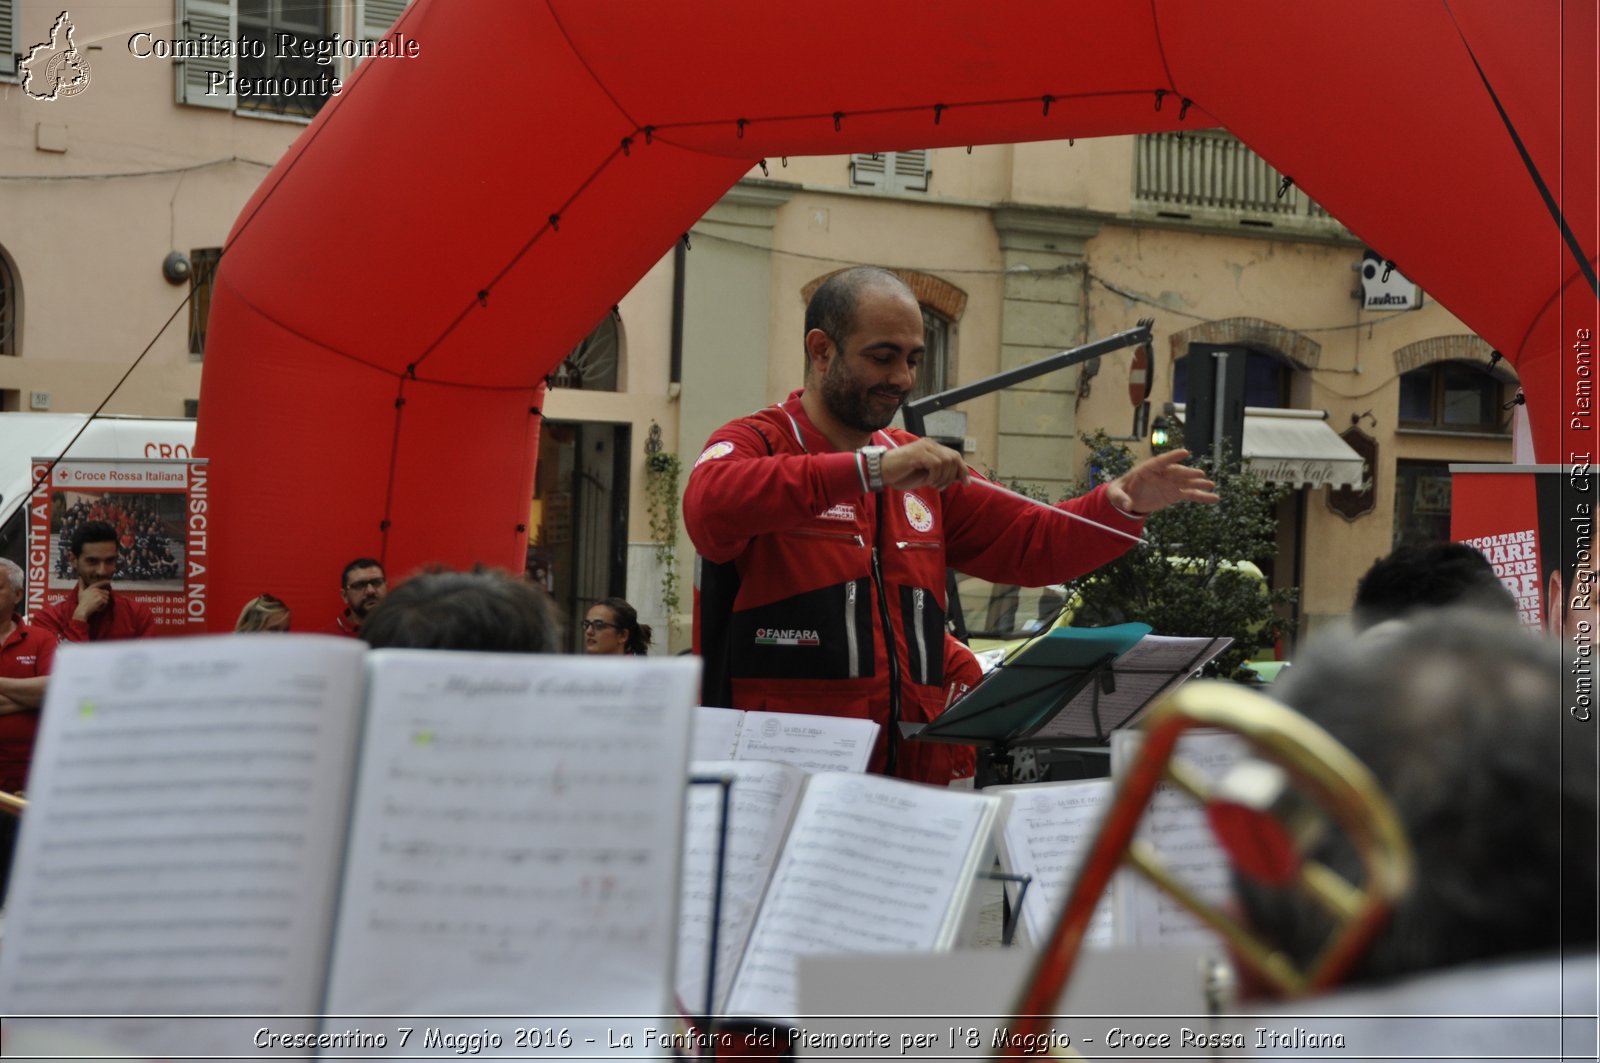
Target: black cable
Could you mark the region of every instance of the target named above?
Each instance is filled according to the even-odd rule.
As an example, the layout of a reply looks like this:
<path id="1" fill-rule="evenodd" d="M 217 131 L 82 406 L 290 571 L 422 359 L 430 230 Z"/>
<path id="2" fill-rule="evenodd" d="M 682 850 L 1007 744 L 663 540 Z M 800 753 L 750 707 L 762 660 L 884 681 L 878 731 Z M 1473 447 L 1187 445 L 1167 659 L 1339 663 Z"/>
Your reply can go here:
<path id="1" fill-rule="evenodd" d="M 24 498 L 30 498 L 40 485 L 47 482 L 56 465 L 61 461 L 94 420 L 100 415 L 120 388 L 137 368 L 179 314 L 193 299 L 193 290 L 184 298 L 111 390 L 57 455 L 51 459 L 38 478 L 31 483 Z"/>
<path id="2" fill-rule="evenodd" d="M 1600 297 L 1600 280 L 1541 175 L 1464 34 L 1451 9 L 1448 0 L 1443 0 L 1443 5 L 1463 44 L 1530 177 L 1534 183 L 1548 211 L 1556 222 L 1565 243 L 1596 295 Z"/>

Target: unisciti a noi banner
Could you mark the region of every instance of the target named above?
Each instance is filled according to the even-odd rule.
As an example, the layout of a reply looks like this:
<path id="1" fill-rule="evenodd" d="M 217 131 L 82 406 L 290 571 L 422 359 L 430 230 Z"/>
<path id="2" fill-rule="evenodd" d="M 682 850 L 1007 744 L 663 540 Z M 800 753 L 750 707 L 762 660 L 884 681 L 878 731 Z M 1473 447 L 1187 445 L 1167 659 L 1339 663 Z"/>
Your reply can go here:
<path id="1" fill-rule="evenodd" d="M 64 600 L 79 581 L 69 551 L 73 533 L 87 522 L 98 521 L 112 525 L 118 535 L 118 566 L 112 582 L 113 592 L 136 598 L 152 609 L 157 634 L 187 634 L 204 632 L 207 609 L 208 560 L 207 465 L 203 460 L 56 460 L 37 458 L 32 461 L 27 568 L 27 612 L 31 614 Z"/>

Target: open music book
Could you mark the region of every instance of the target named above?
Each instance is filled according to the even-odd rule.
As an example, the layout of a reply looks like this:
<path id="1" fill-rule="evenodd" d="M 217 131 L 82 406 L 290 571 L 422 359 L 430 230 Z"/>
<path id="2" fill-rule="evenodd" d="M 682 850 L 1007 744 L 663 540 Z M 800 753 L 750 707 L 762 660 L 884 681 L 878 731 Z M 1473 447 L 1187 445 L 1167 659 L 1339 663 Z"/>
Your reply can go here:
<path id="1" fill-rule="evenodd" d="M 1052 931 L 1113 798 L 1113 781 L 1120 781 L 1143 737 L 1140 731 L 1122 731 L 1112 735 L 1112 778 L 987 788 L 984 792 L 1009 795 L 1009 804 L 999 834 L 999 860 L 1004 871 L 1033 876 L 1020 908 L 1023 940 L 1038 945 Z M 1160 783 L 1135 836 L 1151 845 L 1172 874 L 1206 900 L 1220 902 L 1231 894 L 1231 863 L 1209 828 L 1203 809 L 1169 780 Z M 1210 929 L 1135 872 L 1124 867 L 1100 901 L 1085 936 L 1085 945 L 1100 947 L 1119 945 L 1212 945 L 1220 940 Z M 1236 736 L 1195 730 L 1179 738 L 1179 754 L 1213 783 L 1244 756 L 1248 746 Z"/>
<path id="2" fill-rule="evenodd" d="M 1008 873 L 1031 876 L 1031 883 L 1022 894 L 1018 942 L 1037 945 L 1047 939 L 1070 893 L 1073 882 L 1111 800 L 1113 781 L 1102 779 L 987 787 L 985 793 L 1009 795 L 1008 805 L 997 841 L 1000 866 Z M 1085 945 L 1108 947 L 1115 943 L 1113 896 L 1102 897 L 1085 936 Z"/>
<path id="3" fill-rule="evenodd" d="M 691 758 L 697 761 L 726 760 L 774 760 L 815 771 L 865 772 L 881 727 L 871 720 L 810 714 L 749 711 L 699 705 L 695 711 Z"/>
<path id="4" fill-rule="evenodd" d="M 444 1031 L 480 1029 L 480 1015 L 659 1015 L 669 1004 L 690 716 L 698 687 L 698 661 L 366 650 L 359 642 L 315 636 L 239 636 L 63 646 L 48 693 L 10 893 L 0 969 L 0 1008 L 6 1015 L 275 1015 L 273 1034 L 316 1033 L 320 1015 L 467 1016 L 427 1020 Z M 249 1051 L 237 1028 L 173 1020 L 95 1025 L 90 1034 L 136 1054 L 226 1056 Z M 389 1054 L 424 1053 L 419 1033 L 403 1049 L 389 1023 Z M 582 1020 L 564 1022 L 583 1047 Z"/>
<path id="5" fill-rule="evenodd" d="M 942 789 L 883 777 L 832 772 L 812 774 L 782 763 L 744 762 L 695 762 L 693 774 L 732 777 L 725 883 L 714 1012 L 782 1019 L 797 1014 L 797 964 L 800 956 L 831 952 L 923 951 L 948 948 L 956 942 L 968 913 L 976 875 L 992 861 L 992 828 L 1002 799 L 982 794 Z M 678 974 L 679 999 L 690 1013 L 704 1013 L 720 789 L 713 786 L 691 786 L 686 834 Z"/>

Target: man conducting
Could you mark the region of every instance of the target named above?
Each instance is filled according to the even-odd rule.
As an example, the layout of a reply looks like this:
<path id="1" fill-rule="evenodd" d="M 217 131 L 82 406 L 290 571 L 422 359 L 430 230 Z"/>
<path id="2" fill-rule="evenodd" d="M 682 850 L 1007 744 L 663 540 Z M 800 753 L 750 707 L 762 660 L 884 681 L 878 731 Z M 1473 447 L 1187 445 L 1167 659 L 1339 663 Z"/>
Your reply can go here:
<path id="1" fill-rule="evenodd" d="M 925 348 L 921 314 L 914 295 L 895 274 L 870 266 L 835 273 L 818 288 L 807 308 L 805 323 L 806 385 L 780 404 L 725 425 L 713 434 L 690 476 L 684 500 L 684 523 L 703 561 L 695 627 L 696 650 L 705 658 L 705 704 L 870 718 L 884 727 L 870 770 L 943 785 L 965 772 L 959 747 L 902 742 L 896 724 L 933 719 L 944 707 L 945 572 L 947 564 L 990 581 L 1040 585 L 1079 576 L 1125 552 L 1149 514 L 1178 501 L 1217 502 L 1204 473 L 1180 464 L 1188 452 L 1173 451 L 1140 463 L 1116 481 L 1052 508 L 984 482 L 950 448 L 885 427 L 912 390 Z"/>
<path id="2" fill-rule="evenodd" d="M 113 593 L 112 580 L 118 567 L 120 551 L 118 532 L 110 523 L 91 521 L 82 525 L 72 534 L 69 544 L 69 556 L 79 580 L 63 601 L 40 611 L 31 621 L 37 628 L 64 642 L 92 642 L 145 637 L 152 633 L 154 618 L 149 608 L 129 595 Z"/>

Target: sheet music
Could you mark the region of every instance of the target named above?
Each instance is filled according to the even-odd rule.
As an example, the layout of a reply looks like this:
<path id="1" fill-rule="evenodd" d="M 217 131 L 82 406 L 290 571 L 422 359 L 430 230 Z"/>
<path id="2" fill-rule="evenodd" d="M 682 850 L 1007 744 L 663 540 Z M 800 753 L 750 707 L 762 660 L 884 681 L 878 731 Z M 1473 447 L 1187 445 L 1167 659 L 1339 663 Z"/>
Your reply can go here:
<path id="1" fill-rule="evenodd" d="M 981 859 L 989 853 L 989 835 L 1000 799 L 981 794 L 939 789 L 877 776 L 831 773 L 810 778 L 728 1002 L 728 1012 L 778 1018 L 793 1016 L 797 1009 L 797 957 L 824 952 L 883 952 L 949 948 Z"/>
<path id="2" fill-rule="evenodd" d="M 719 761 L 735 757 L 739 734 L 744 722 L 745 713 L 741 710 L 720 707 L 696 706 L 693 715 L 691 751 L 690 761 Z"/>
<path id="3" fill-rule="evenodd" d="M 1012 873 L 1032 875 L 1032 881 L 1024 896 L 1021 910 L 1022 924 L 1028 943 L 1039 944 L 1047 938 L 1066 903 L 1079 868 L 1112 799 L 1113 786 L 1108 778 L 1063 782 L 991 787 L 984 792 L 1010 794 L 1012 804 L 1005 818 L 999 846 L 1002 869 Z M 1112 890 L 1106 890 L 1095 910 L 1084 938 L 1086 945 L 1105 947 L 1113 945 L 1115 908 Z"/>
<path id="4" fill-rule="evenodd" d="M 699 661 L 388 651 L 369 659 L 369 710 L 328 994 L 328 1013 L 437 1016 L 658 1014 L 669 1000 L 690 717 L 698 685 Z M 482 1022 L 463 1017 L 443 1026 L 477 1031 Z M 415 1037 L 407 1050 L 426 1051 Z"/>
<path id="5" fill-rule="evenodd" d="M 1139 710 L 1178 686 L 1232 643 L 1232 638 L 1182 637 L 1147 635 L 1114 662 L 1115 691 L 1098 691 L 1098 713 L 1102 729 L 1106 732 L 1133 723 Z M 1028 737 L 1031 744 L 1047 739 L 1078 739 L 1095 735 L 1095 699 L 1098 687 L 1091 683 L 1077 694 L 1054 718 Z"/>
<path id="6" fill-rule="evenodd" d="M 734 756 L 741 760 L 773 760 L 793 765 L 811 772 L 865 772 L 881 727 L 871 720 L 807 714 L 752 711 L 747 713 Z"/>
<path id="7" fill-rule="evenodd" d="M 1212 833 L 1202 807 L 1168 780 L 1159 784 L 1135 836 L 1150 843 L 1173 875 L 1205 900 L 1222 904 L 1232 895 L 1231 863 Z M 1118 944 L 1218 945 L 1220 938 L 1175 901 L 1133 871 L 1119 871 L 1116 886 L 1118 909 Z M 1178 740 L 1177 753 L 1213 784 L 1249 752 L 1249 744 L 1235 735 L 1191 730 Z M 1144 737 L 1138 732 L 1119 732 L 1113 736 L 1113 775 L 1120 778 Z"/>
<path id="8" fill-rule="evenodd" d="M 808 775 L 801 769 L 778 763 L 721 761 L 690 764 L 694 776 L 728 776 L 734 780 L 730 794 L 721 931 L 719 938 L 715 1007 L 706 1008 L 705 993 L 722 788 L 710 785 L 690 785 L 684 843 L 683 883 L 679 917 L 677 997 L 692 1013 L 720 1013 L 783 842 L 787 826 Z"/>
<path id="9" fill-rule="evenodd" d="M 309 1014 L 318 1010 L 358 726 L 363 643 L 317 636 L 239 637 L 62 645 L 48 690 L 10 893 L 0 969 L 0 1011 L 6 1014 Z M 191 1028 L 140 1023 L 128 1050 L 166 1056 L 238 1051 L 191 1043 Z M 94 1036 L 116 1036 L 109 1026 L 97 1025 Z"/>

